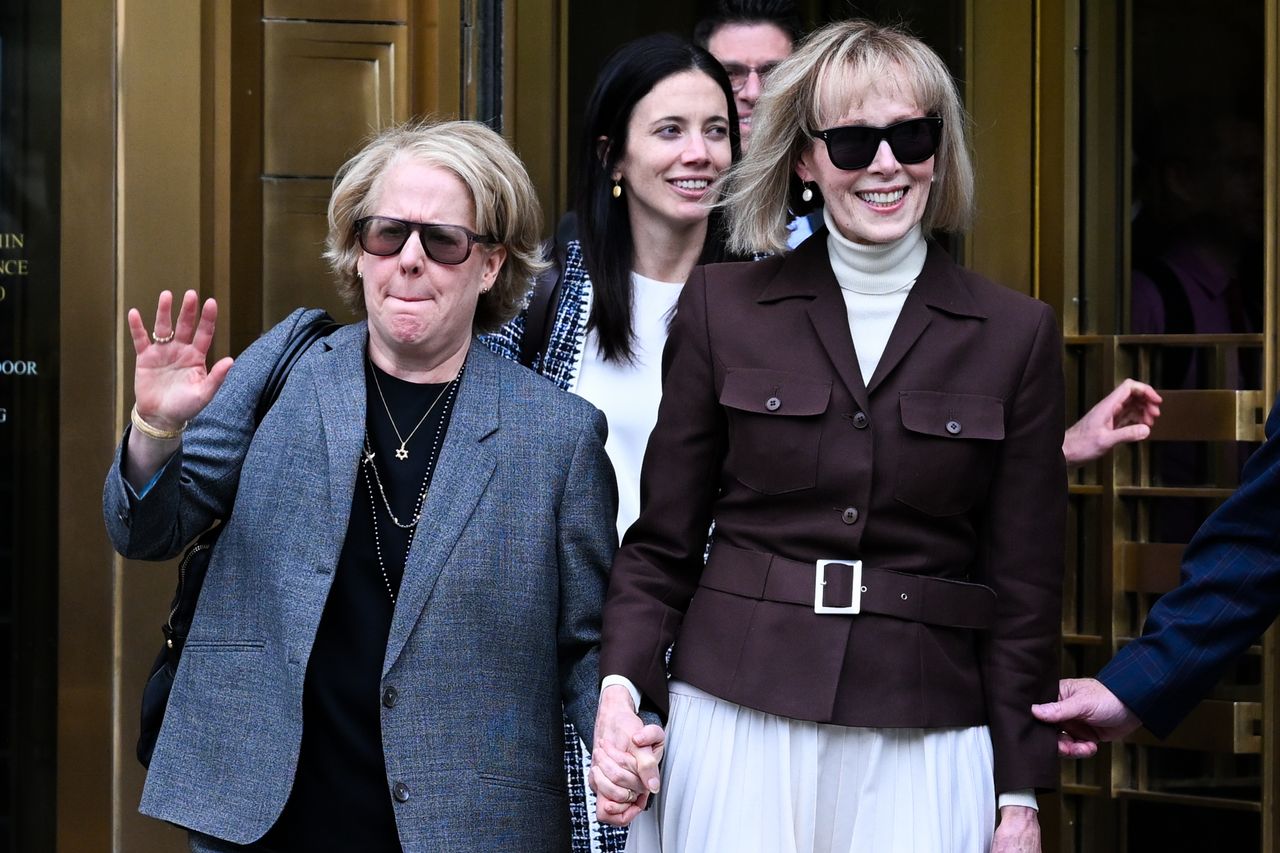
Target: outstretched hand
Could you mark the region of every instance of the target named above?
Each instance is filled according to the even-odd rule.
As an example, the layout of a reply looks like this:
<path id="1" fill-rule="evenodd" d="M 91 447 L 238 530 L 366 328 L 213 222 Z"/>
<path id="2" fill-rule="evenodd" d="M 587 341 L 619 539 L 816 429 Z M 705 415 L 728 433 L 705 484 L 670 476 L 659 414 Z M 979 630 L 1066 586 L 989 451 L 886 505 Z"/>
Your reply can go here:
<path id="1" fill-rule="evenodd" d="M 206 299 L 197 319 L 198 296 L 194 290 L 188 290 L 184 295 L 175 327 L 172 318 L 173 295 L 166 289 L 158 298 L 152 335 L 148 335 L 139 311 L 131 308 L 128 314 L 128 325 L 137 358 L 135 366 L 135 398 L 138 414 L 149 424 L 161 430 L 178 430 L 207 405 L 223 382 L 233 360 L 227 356 L 207 369 L 208 353 L 212 343 L 217 315 L 216 300 Z"/>
<path id="2" fill-rule="evenodd" d="M 1063 757 L 1084 758 L 1095 755 L 1099 741 L 1113 741 L 1125 737 L 1141 725 L 1140 719 L 1104 685 L 1094 678 L 1079 679 L 1062 679 L 1059 683 L 1059 701 L 1031 706 L 1033 714 L 1040 721 L 1059 726 L 1058 751 Z"/>
<path id="3" fill-rule="evenodd" d="M 1063 453 L 1069 466 L 1076 467 L 1099 458 L 1118 444 L 1144 440 L 1151 434 L 1151 428 L 1160 414 L 1161 397 L 1151 386 L 1133 379 L 1126 379 L 1110 393 L 1089 410 L 1081 419 L 1067 430 L 1063 444 Z"/>

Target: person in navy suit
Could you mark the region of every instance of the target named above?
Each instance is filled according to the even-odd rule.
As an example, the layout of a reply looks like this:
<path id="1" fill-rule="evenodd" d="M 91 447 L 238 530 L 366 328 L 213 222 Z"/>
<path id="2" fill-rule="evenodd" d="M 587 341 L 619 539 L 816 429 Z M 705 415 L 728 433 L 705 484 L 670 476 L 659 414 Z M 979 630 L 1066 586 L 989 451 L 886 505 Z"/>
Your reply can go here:
<path id="1" fill-rule="evenodd" d="M 1095 678 L 1061 680 L 1058 701 L 1032 706 L 1036 718 L 1059 726 L 1058 753 L 1072 757 L 1092 756 L 1099 741 L 1119 740 L 1142 725 L 1158 737 L 1166 737 L 1212 687 L 1229 664 L 1245 651 L 1280 613 L 1280 437 L 1280 399 L 1265 423 L 1266 443 L 1246 462 L 1240 487 L 1205 522 L 1184 551 L 1181 585 L 1163 596 L 1149 613 L 1142 636 L 1122 649 Z"/>

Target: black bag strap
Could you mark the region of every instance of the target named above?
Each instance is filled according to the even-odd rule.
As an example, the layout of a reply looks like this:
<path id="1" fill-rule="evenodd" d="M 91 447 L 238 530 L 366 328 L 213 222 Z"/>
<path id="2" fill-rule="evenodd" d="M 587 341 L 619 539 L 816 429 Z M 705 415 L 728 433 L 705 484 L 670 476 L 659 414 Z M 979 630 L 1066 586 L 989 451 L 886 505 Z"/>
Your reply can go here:
<path id="1" fill-rule="evenodd" d="M 341 327 L 327 312 L 323 312 L 295 327 L 268 379 L 255 411 L 255 424 L 260 424 L 281 393 L 291 371 L 298 360 L 317 340 L 327 336 Z"/>
<path id="2" fill-rule="evenodd" d="M 520 346 L 520 363 L 526 367 L 532 368 L 539 355 L 546 351 L 554 324 L 554 318 L 563 284 L 566 263 L 562 243 L 557 239 L 552 239 L 544 249 L 544 257 L 551 261 L 551 265 L 535 279 L 535 285 L 526 314 L 526 323 Z"/>
<path id="3" fill-rule="evenodd" d="M 167 619 L 162 627 L 165 643 L 153 664 L 142 696 L 139 737 L 135 750 L 139 762 L 148 767 L 163 720 L 174 679 L 208 568 L 211 553 L 223 528 L 221 521 L 199 535 L 186 549 L 179 563 L 177 584 Z M 294 365 L 313 343 L 341 327 L 328 313 L 323 312 L 294 327 L 255 407 L 255 425 L 260 423 L 278 398 Z"/>
<path id="4" fill-rule="evenodd" d="M 194 561 L 193 556 L 203 550 L 211 549 L 220 534 L 223 523 L 220 519 L 188 546 L 181 559 L 179 567 L 179 578 L 164 631 L 176 665 L 203 581 L 203 573 L 208 561 Z M 260 423 L 278 398 L 294 365 L 313 343 L 342 327 L 325 311 L 294 328 L 260 396 L 255 412 L 255 427 Z M 187 571 L 188 565 L 192 566 L 192 572 Z"/>

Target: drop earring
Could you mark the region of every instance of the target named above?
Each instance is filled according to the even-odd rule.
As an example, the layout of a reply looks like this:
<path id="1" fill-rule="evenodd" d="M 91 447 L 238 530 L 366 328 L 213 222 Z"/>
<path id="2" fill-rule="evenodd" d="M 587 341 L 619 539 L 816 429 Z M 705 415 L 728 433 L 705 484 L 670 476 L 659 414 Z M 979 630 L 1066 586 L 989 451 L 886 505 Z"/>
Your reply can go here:
<path id="1" fill-rule="evenodd" d="M 812 201 L 814 194 L 812 188 L 805 182 L 801 195 L 801 200 L 807 203 Z"/>
<path id="2" fill-rule="evenodd" d="M 622 189 L 619 178 L 615 178 L 613 188 L 612 186 L 611 194 L 614 199 L 619 199 L 622 195 Z"/>

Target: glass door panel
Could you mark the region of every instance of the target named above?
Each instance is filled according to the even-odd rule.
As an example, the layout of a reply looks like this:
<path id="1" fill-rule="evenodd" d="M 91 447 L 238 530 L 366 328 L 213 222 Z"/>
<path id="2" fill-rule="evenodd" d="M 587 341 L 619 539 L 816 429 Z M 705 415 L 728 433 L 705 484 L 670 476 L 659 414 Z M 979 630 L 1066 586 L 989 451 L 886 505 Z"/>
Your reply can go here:
<path id="1" fill-rule="evenodd" d="M 1268 281 L 1264 273 L 1267 188 L 1265 180 L 1268 76 L 1267 27 L 1274 19 L 1274 0 L 1079 2 L 1064 2 L 1061 37 L 1075 58 L 1074 96 L 1060 105 L 1068 128 L 1062 196 L 1079 205 L 1074 228 L 1067 229 L 1079 278 L 1064 291 L 1070 398 L 1079 415 L 1119 380 L 1130 375 L 1155 385 L 1164 398 L 1161 417 L 1149 441 L 1123 448 L 1073 475 L 1064 642 L 1066 674 L 1090 675 L 1137 634 L 1156 599 L 1178 583 L 1182 550 L 1202 522 L 1238 485 L 1241 466 L 1258 443 L 1273 388 L 1267 388 Z M 1141 732 L 1093 760 L 1064 767 L 1063 850 L 1201 849 L 1262 850 L 1267 780 L 1275 774 L 1263 740 L 1264 711 L 1274 692 L 1263 653 L 1272 643 L 1261 638 L 1198 709 L 1163 743 Z"/>

